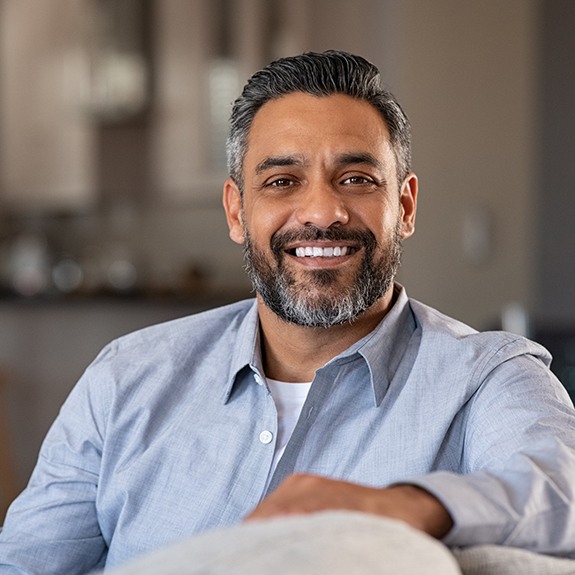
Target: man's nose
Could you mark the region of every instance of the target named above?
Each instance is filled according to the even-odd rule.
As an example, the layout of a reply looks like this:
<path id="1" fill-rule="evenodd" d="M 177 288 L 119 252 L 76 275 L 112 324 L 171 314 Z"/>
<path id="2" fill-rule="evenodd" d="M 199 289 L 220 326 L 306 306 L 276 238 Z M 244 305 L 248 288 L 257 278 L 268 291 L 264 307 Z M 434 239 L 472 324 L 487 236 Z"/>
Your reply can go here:
<path id="1" fill-rule="evenodd" d="M 301 204 L 297 210 L 297 218 L 300 225 L 307 225 L 312 224 L 319 228 L 326 229 L 336 223 L 343 224 L 347 224 L 349 220 L 349 214 L 342 195 L 332 184 L 326 182 L 310 183 L 301 199 Z"/>

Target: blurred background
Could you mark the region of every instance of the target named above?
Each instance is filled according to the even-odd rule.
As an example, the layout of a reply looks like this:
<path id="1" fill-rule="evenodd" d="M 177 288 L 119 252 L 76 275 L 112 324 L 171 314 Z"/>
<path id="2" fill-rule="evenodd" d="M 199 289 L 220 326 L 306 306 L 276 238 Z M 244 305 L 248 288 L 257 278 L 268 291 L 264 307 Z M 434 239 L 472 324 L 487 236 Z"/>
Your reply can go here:
<path id="1" fill-rule="evenodd" d="M 134 329 L 251 295 L 242 267 L 241 249 L 230 241 L 220 203 L 221 185 L 226 176 L 224 146 L 231 103 L 250 74 L 273 58 L 307 50 L 344 49 L 364 55 L 380 67 L 385 82 L 401 101 L 413 124 L 415 170 L 421 179 L 417 234 L 407 241 L 400 279 L 411 295 L 482 330 L 503 328 L 529 335 L 547 345 L 555 355 L 554 369 L 570 392 L 575 388 L 575 276 L 570 255 L 575 244 L 575 112 L 575 35 L 575 3 L 571 0 L 219 0 L 0 0 L 0 435 L 0 494 L 5 502 L 26 483 L 41 441 L 63 400 L 88 363 L 108 340 Z"/>

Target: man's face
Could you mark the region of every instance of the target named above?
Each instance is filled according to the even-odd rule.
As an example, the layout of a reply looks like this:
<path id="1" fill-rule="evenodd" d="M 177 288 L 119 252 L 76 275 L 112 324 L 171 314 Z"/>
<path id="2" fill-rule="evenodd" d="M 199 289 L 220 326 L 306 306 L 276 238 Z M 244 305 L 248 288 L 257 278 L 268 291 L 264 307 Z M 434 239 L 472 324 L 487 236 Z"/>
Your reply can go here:
<path id="1" fill-rule="evenodd" d="M 224 198 L 232 240 L 244 244 L 246 268 L 262 301 L 282 319 L 299 325 L 324 327 L 352 321 L 389 291 L 399 265 L 402 239 L 413 232 L 416 188 L 415 177 L 411 176 L 400 187 L 396 175 L 396 162 L 385 123 L 375 108 L 369 104 L 343 95 L 316 97 L 301 93 L 295 93 L 267 103 L 256 114 L 250 131 L 244 165 L 244 195 L 240 200 L 238 188 L 228 181 Z"/>

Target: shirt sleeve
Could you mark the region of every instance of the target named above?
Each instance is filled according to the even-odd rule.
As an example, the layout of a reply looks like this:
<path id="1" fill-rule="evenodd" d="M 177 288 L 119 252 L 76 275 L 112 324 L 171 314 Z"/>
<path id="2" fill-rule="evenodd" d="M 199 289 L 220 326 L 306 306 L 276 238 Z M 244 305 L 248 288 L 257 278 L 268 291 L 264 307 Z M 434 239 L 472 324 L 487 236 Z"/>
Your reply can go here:
<path id="1" fill-rule="evenodd" d="M 64 404 L 58 417 L 44 440 L 38 461 L 27 488 L 14 502 L 10 508 L 0 535 L 0 574 L 53 575 L 81 575 L 103 566 L 106 558 L 107 546 L 100 530 L 96 507 L 96 501 L 103 440 L 104 412 L 101 406 L 106 404 L 106 385 L 101 385 L 98 376 L 98 363 L 109 351 L 104 350 L 80 380 Z M 90 394 L 93 383 L 97 383 L 98 393 Z"/>
<path id="2" fill-rule="evenodd" d="M 409 481 L 433 493 L 446 506 L 454 521 L 454 526 L 443 542 L 453 547 L 482 544 L 497 544 L 520 547 L 543 553 L 570 555 L 575 554 L 573 539 L 575 528 L 575 412 L 567 393 L 562 385 L 540 360 L 530 355 L 520 355 L 495 366 L 487 366 L 481 375 L 482 380 L 476 392 L 464 408 L 462 416 L 468 418 L 463 440 L 460 466 L 464 473 L 436 472 Z"/>

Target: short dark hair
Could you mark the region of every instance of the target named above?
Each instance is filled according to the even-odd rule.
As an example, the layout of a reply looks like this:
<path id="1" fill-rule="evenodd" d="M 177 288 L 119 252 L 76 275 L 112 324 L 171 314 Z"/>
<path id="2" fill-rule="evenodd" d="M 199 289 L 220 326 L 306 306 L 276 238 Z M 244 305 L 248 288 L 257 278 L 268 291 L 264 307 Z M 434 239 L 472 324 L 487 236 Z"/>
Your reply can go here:
<path id="1" fill-rule="evenodd" d="M 230 131 L 227 143 L 227 158 L 229 175 L 243 191 L 243 167 L 247 146 L 248 135 L 254 118 L 259 109 L 267 102 L 295 92 L 301 92 L 319 96 L 327 96 L 340 93 L 368 102 L 378 110 L 386 123 L 390 134 L 390 141 L 396 158 L 398 181 L 402 181 L 411 169 L 411 132 L 409 120 L 394 96 L 382 84 L 379 69 L 362 57 L 341 51 L 331 50 L 322 53 L 310 52 L 295 56 L 278 59 L 257 72 L 248 80 L 241 94 L 234 103 L 230 123 Z"/>

